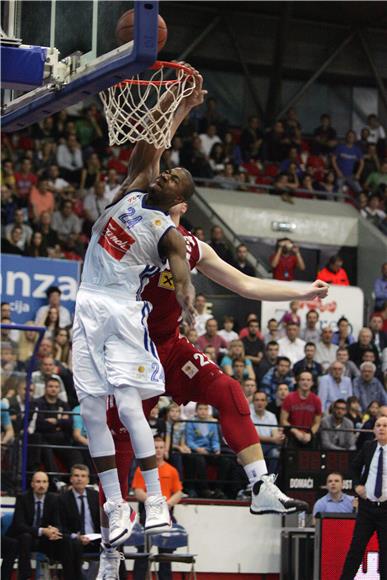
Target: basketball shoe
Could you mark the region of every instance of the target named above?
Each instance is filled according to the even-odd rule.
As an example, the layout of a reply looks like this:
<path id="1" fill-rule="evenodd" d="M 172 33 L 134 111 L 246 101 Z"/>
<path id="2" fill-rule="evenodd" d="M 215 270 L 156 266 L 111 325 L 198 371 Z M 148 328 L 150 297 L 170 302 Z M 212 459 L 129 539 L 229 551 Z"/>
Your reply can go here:
<path id="1" fill-rule="evenodd" d="M 130 535 L 136 519 L 136 513 L 127 502 L 117 503 L 107 500 L 104 505 L 104 510 L 109 519 L 109 543 L 111 547 L 116 547 L 126 541 Z"/>
<path id="2" fill-rule="evenodd" d="M 145 502 L 146 519 L 144 528 L 146 533 L 159 533 L 165 531 L 171 527 L 171 519 L 167 503 L 165 497 L 160 495 L 150 495 Z"/>
<path id="3" fill-rule="evenodd" d="M 96 580 L 119 580 L 119 572 L 120 562 L 124 559 L 124 555 L 117 550 L 113 548 L 108 548 L 101 544 L 100 564 L 98 574 Z"/>
<path id="4" fill-rule="evenodd" d="M 288 497 L 275 485 L 276 475 L 264 475 L 261 479 L 254 484 L 252 488 L 252 492 L 250 510 L 251 514 L 286 514 L 309 510 L 309 506 L 306 502 Z"/>

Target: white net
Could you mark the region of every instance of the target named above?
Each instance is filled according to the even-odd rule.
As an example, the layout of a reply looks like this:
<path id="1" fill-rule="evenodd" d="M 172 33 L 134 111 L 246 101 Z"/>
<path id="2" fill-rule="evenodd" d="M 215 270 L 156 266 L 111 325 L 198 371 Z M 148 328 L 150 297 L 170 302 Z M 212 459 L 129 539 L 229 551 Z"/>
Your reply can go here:
<path id="1" fill-rule="evenodd" d="M 132 79 L 119 83 L 100 93 L 100 97 L 103 102 L 108 129 L 110 145 L 122 145 L 128 141 L 132 142 L 145 141 L 157 148 L 169 148 L 171 144 L 171 127 L 174 114 L 183 99 L 191 95 L 195 87 L 194 79 L 192 75 L 187 74 L 187 69 L 171 64 L 158 63 L 162 66 L 156 70 L 148 71 L 148 79 L 140 78 L 138 74 Z M 175 76 L 171 79 L 167 78 L 171 73 Z"/>

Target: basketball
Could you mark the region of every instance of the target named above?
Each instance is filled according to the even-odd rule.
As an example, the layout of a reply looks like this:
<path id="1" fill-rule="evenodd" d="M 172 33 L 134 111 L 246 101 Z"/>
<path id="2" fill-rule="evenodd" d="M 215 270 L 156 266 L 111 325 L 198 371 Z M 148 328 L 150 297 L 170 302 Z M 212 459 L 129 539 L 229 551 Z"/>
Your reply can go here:
<path id="1" fill-rule="evenodd" d="M 118 21 L 116 29 L 116 37 L 119 45 L 129 42 L 134 39 L 134 10 L 132 9 L 127 11 L 122 15 Z M 158 14 L 158 52 L 160 52 L 164 46 L 167 40 L 168 33 L 167 26 L 163 18 Z"/>

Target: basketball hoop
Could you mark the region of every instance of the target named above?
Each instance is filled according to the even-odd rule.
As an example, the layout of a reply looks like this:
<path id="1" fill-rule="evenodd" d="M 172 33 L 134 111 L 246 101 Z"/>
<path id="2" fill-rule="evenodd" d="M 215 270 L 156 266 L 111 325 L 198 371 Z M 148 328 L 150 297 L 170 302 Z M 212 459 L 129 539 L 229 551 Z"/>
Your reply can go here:
<path id="1" fill-rule="evenodd" d="M 194 77 L 190 69 L 178 63 L 161 61 L 156 61 L 148 71 L 135 76 L 110 87 L 104 91 L 100 92 L 100 97 L 103 102 L 108 129 L 110 145 L 122 145 L 128 141 L 133 142 L 144 141 L 158 148 L 169 148 L 171 144 L 171 127 L 174 114 L 183 99 L 191 95 L 195 87 Z"/>

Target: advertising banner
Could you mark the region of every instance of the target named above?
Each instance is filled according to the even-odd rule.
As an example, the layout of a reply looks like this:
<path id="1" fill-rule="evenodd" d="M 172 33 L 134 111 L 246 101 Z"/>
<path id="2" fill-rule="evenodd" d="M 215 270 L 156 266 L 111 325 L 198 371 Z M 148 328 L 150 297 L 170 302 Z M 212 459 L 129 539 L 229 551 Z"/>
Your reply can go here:
<path id="1" fill-rule="evenodd" d="M 309 310 L 314 309 L 319 313 L 319 328 L 326 326 L 330 326 L 335 330 L 338 319 L 343 316 L 347 318 L 351 325 L 351 331 L 357 339 L 357 334 L 363 325 L 364 295 L 362 290 L 358 287 L 348 286 L 331 285 L 329 291 L 328 297 L 323 300 L 304 301 L 300 301 L 300 307 L 298 314 L 301 319 L 301 327 L 304 328 L 306 323 L 306 315 Z M 269 319 L 274 318 L 279 322 L 285 313 L 289 310 L 289 302 L 271 302 L 263 301 L 261 309 L 261 327 L 264 334 L 267 329 L 267 323 Z M 305 282 L 292 282 L 292 286 L 303 290 L 309 284 Z M 276 281 L 277 284 L 290 284 L 287 282 L 282 282 Z"/>
<path id="2" fill-rule="evenodd" d="M 29 320 L 34 320 L 36 312 L 40 306 L 47 304 L 46 290 L 51 286 L 58 286 L 61 291 L 61 303 L 73 313 L 75 306 L 75 300 L 80 278 L 80 262 L 75 261 L 25 257 L 1 254 L 1 292 L 2 296 L 1 301 L 10 303 L 12 314 L 12 323 L 23 323 Z"/>

